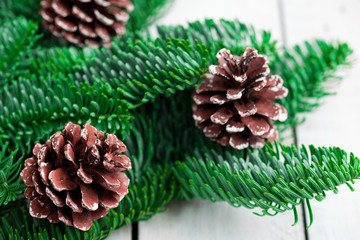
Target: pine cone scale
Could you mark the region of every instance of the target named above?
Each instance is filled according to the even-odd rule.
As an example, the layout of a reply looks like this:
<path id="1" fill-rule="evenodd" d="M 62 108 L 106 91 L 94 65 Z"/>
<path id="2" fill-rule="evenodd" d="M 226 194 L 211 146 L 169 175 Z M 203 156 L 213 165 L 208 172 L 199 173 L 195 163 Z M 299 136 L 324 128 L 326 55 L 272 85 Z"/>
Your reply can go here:
<path id="1" fill-rule="evenodd" d="M 59 221 L 60 221 L 69 226 L 73 226 L 73 222 L 69 216 L 60 208 L 58 208 L 57 211 L 57 213 Z"/>
<path id="2" fill-rule="evenodd" d="M 109 210 L 105 208 L 101 207 L 100 206 L 97 210 L 92 212 L 92 219 L 95 220 L 99 219 L 107 215 Z"/>
<path id="3" fill-rule="evenodd" d="M 72 14 L 78 18 L 80 20 L 87 23 L 90 23 L 94 20 L 92 16 L 85 11 L 84 11 L 80 8 L 77 6 L 73 6 L 72 10 Z"/>
<path id="4" fill-rule="evenodd" d="M 89 211 L 84 210 L 82 213 L 80 213 L 72 212 L 73 226 L 83 231 L 85 231 L 91 227 L 93 222 L 92 213 Z"/>
<path id="5" fill-rule="evenodd" d="M 99 196 L 99 202 L 101 206 L 107 209 L 116 208 L 119 204 L 120 200 L 120 196 L 119 195 L 115 193 L 110 191 L 104 190 Z"/>
<path id="6" fill-rule="evenodd" d="M 48 177 L 52 186 L 56 191 L 60 192 L 64 190 L 73 190 L 77 187 L 76 183 L 70 180 L 70 176 L 68 174 L 67 170 L 66 170 L 62 168 L 57 168 L 59 169 L 53 170 L 49 173 L 49 177 Z"/>
<path id="7" fill-rule="evenodd" d="M 45 195 L 45 186 L 42 182 L 40 178 L 40 176 L 38 172 L 34 172 L 32 176 L 32 180 L 34 185 L 34 187 L 37 193 L 39 193 L 41 195 Z"/>
<path id="8" fill-rule="evenodd" d="M 50 172 L 51 172 L 52 168 L 52 164 L 50 163 L 48 163 L 42 162 L 39 167 L 38 170 L 40 174 L 41 179 L 44 184 L 48 186 L 49 184 L 50 186 L 50 181 L 48 177 Z"/>
<path id="9" fill-rule="evenodd" d="M 71 13 L 71 6 L 70 8 L 67 4 L 58 2 L 52 2 L 51 7 L 57 15 L 58 15 L 64 18 L 70 15 Z"/>
<path id="10" fill-rule="evenodd" d="M 231 146 L 236 149 L 243 149 L 248 147 L 249 146 L 249 142 L 247 138 L 243 135 L 236 134 L 232 134 L 229 141 L 230 146 Z"/>
<path id="11" fill-rule="evenodd" d="M 93 181 L 93 179 L 91 175 L 86 173 L 83 168 L 82 164 L 80 162 L 80 166 L 78 170 L 77 171 L 77 175 L 81 180 L 83 182 L 86 184 L 91 184 Z"/>
<path id="12" fill-rule="evenodd" d="M 54 12 L 47 9 L 42 9 L 40 12 L 40 13 L 44 20 L 51 25 L 50 23 L 53 23 L 54 22 L 57 15 Z"/>
<path id="13" fill-rule="evenodd" d="M 70 21 L 69 21 L 65 19 L 60 17 L 56 17 L 55 20 L 55 22 L 56 26 L 63 30 L 68 32 L 72 32 L 72 33 L 77 31 L 78 30 L 78 26 Z"/>
<path id="14" fill-rule="evenodd" d="M 37 218 L 47 218 L 47 217 L 50 213 L 52 209 L 52 207 L 51 200 L 46 196 L 39 196 L 35 198 L 30 202 L 30 215 Z"/>
<path id="15" fill-rule="evenodd" d="M 83 211 L 83 209 L 80 198 L 77 198 L 73 196 L 72 195 L 70 192 L 67 192 L 66 200 L 65 201 L 67 206 L 71 208 L 73 212 L 80 213 L 84 212 Z"/>
<path id="16" fill-rule="evenodd" d="M 50 214 L 48 215 L 47 219 L 48 219 L 50 223 L 58 223 L 60 222 L 58 214 L 57 209 L 56 210 L 52 210 Z"/>
<path id="17" fill-rule="evenodd" d="M 46 187 L 45 193 L 46 191 L 46 196 L 48 196 L 55 206 L 59 207 L 63 207 L 65 204 L 65 198 L 63 197 L 59 194 L 58 194 L 50 188 L 48 187 Z"/>
<path id="18" fill-rule="evenodd" d="M 95 188 L 94 188 L 90 185 L 79 182 L 82 197 L 81 200 L 82 207 L 88 210 L 93 211 L 97 210 L 99 206 L 99 199 L 98 194 Z"/>

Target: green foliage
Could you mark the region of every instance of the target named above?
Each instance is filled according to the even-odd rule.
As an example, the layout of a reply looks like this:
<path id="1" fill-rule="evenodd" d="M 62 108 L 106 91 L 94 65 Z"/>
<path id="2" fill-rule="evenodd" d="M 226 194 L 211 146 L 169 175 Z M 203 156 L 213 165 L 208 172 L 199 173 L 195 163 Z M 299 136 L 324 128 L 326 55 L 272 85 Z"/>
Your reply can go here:
<path id="1" fill-rule="evenodd" d="M 9 151 L 9 142 L 3 142 L 0 138 L 0 143 L 1 147 L 0 152 L 0 205 L 7 205 L 11 201 L 16 200 L 18 196 L 22 193 L 25 188 L 24 185 L 19 177 L 19 174 L 21 170 L 22 163 L 22 159 L 15 158 L 17 150 Z"/>
<path id="2" fill-rule="evenodd" d="M 248 152 L 248 157 L 244 158 L 243 152 L 232 153 L 225 151 L 221 154 L 210 149 L 203 148 L 194 151 L 193 155 L 189 155 L 185 162 L 176 161 L 175 174 L 185 190 L 198 197 L 212 201 L 225 201 L 235 207 L 243 206 L 252 209 L 256 207 L 262 209 L 261 215 L 272 215 L 289 210 L 296 211 L 296 207 L 305 199 L 315 199 L 321 202 L 326 196 L 325 191 L 331 190 L 338 194 L 337 186 L 346 183 L 352 191 L 353 189 L 348 183 L 360 177 L 359 159 L 352 154 L 348 156 L 346 152 L 338 148 L 315 148 L 314 146 L 302 147 L 299 151 L 295 146 L 289 147 L 268 144 L 263 150 L 252 150 Z"/>
<path id="3" fill-rule="evenodd" d="M 29 69 L 24 68 L 23 65 L 27 60 L 27 56 L 31 48 L 39 37 L 36 33 L 38 26 L 32 22 L 30 22 L 23 18 L 18 18 L 11 21 L 5 23 L 4 25 L 0 26 L 0 88 L 6 84 L 13 79 L 14 79 L 20 74 L 29 73 Z"/>
<path id="4" fill-rule="evenodd" d="M 281 104 L 285 106 L 288 111 L 289 118 L 286 124 L 297 125 L 305 119 L 298 119 L 298 113 L 309 112 L 319 106 L 319 102 L 321 98 L 330 94 L 328 88 L 323 84 L 329 80 L 340 79 L 335 73 L 339 66 L 349 64 L 348 58 L 352 51 L 346 43 L 328 43 L 321 40 L 317 40 L 312 43 L 305 42 L 304 46 L 296 45 L 290 50 L 285 49 L 278 54 L 275 54 L 271 68 L 273 72 L 280 75 L 284 80 L 284 84 L 289 90 L 289 95 L 285 98 L 281 100 Z"/>
<path id="5" fill-rule="evenodd" d="M 186 30 L 189 36 L 183 34 L 179 37 L 175 33 L 185 31 L 184 27 L 167 28 L 159 27 L 159 37 L 154 40 L 147 35 L 127 35 L 115 41 L 112 49 L 101 49 L 97 56 L 79 68 L 77 72 L 78 80 L 92 84 L 95 79 L 100 79 L 118 91 L 122 98 L 133 108 L 150 101 L 161 95 L 169 96 L 176 94 L 179 90 L 192 89 L 198 84 L 210 64 L 216 63 L 215 53 L 227 44 L 227 48 L 240 52 L 247 46 L 251 45 L 263 50 L 275 52 L 274 43 L 270 39 L 270 34 L 264 31 L 259 39 L 251 28 L 237 21 L 227 21 L 223 20 L 217 24 L 209 20 L 204 23 L 197 22 L 190 24 Z"/>
<path id="6" fill-rule="evenodd" d="M 160 17 L 166 12 L 167 8 L 171 5 L 174 0 L 132 0 L 134 5 L 135 9 L 130 15 L 130 19 L 127 25 L 127 31 L 134 32 L 138 31 L 142 29 L 146 29 Z"/>
<path id="7" fill-rule="evenodd" d="M 54 81 L 50 78 L 40 79 L 30 75 L 27 79 L 21 78 L 5 88 L 0 95 L 0 133 L 5 141 L 10 141 L 12 145 L 20 149 L 22 153 L 29 153 L 33 145 L 33 141 L 45 140 L 52 134 L 63 128 L 66 123 L 70 121 L 80 124 L 90 123 L 99 128 L 115 132 L 119 130 L 123 131 L 128 128 L 128 123 L 131 117 L 127 112 L 127 106 L 120 101 L 120 99 L 114 98 L 106 94 L 105 86 L 91 85 L 93 86 L 84 85 L 77 87 L 70 84 L 64 76 L 58 81 Z"/>
<path id="8" fill-rule="evenodd" d="M 10 20 L 14 19 L 20 16 L 24 17 L 28 20 L 31 20 L 38 23 L 41 21 L 41 17 L 37 12 L 40 8 L 40 0 L 19 0 L 15 1 L 11 0 L 4 0 L 0 1 L 0 24 L 2 24 L 7 21 Z"/>
<path id="9" fill-rule="evenodd" d="M 240 56 L 246 47 L 254 47 L 269 57 L 272 73 L 281 75 L 289 89 L 289 96 L 280 102 L 289 110 L 289 120 L 279 126 L 282 130 L 300 123 L 299 113 L 308 112 L 319 105 L 319 99 L 329 93 L 324 83 L 334 76 L 334 71 L 341 65 L 346 64 L 351 51 L 346 44 L 317 41 L 287 49 L 278 47 L 268 31 L 255 31 L 253 27 L 234 21 L 221 20 L 189 23 L 187 27 L 182 26 L 158 27 L 159 36 L 155 39 L 142 30 L 158 17 L 169 0 L 133 0 L 135 8 L 127 27 L 129 31 L 124 36 L 114 39 L 112 49 L 96 49 L 59 46 L 59 41 L 53 41 L 40 25 L 40 18 L 36 12 L 40 1 L 6 0 L 0 2 L 0 143 L 3 147 L 0 151 L 0 239 L 104 239 L 115 229 L 135 221 L 145 220 L 162 211 L 162 207 L 172 199 L 183 197 L 190 199 L 195 196 L 214 201 L 226 201 L 233 206 L 260 207 L 263 214 L 271 215 L 293 209 L 304 200 L 315 198 L 320 201 L 325 197 L 325 191 L 330 190 L 337 192 L 336 186 L 359 178 L 359 160 L 352 155 L 348 158 L 345 152 L 336 148 L 311 148 L 298 150 L 292 147 L 268 145 L 267 149 L 248 153 L 221 146 L 209 140 L 194 125 L 192 117 L 192 91 L 202 80 L 210 64 L 217 64 L 216 53 L 225 47 Z M 28 204 L 21 194 L 24 188 L 19 177 L 19 173 L 35 142 L 44 142 L 50 135 L 61 129 L 69 121 L 80 124 L 89 123 L 104 131 L 114 133 L 124 139 L 133 163 L 133 170 L 128 172 L 131 182 L 128 196 L 104 218 L 95 222 L 94 226 L 86 233 L 59 224 L 55 225 L 29 216 L 24 206 Z"/>

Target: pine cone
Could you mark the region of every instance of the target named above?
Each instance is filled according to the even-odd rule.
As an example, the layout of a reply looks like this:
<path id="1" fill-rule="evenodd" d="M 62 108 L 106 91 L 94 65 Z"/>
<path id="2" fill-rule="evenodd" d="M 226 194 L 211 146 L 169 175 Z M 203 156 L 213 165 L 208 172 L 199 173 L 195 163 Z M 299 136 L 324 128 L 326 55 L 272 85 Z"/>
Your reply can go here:
<path id="1" fill-rule="evenodd" d="M 283 81 L 280 76 L 275 75 L 267 76 L 270 71 L 266 57 L 259 55 L 256 49 L 251 48 L 247 48 L 242 57 L 232 55 L 229 50 L 223 49 L 219 51 L 217 55 L 220 65 L 217 66 L 213 65 L 209 67 L 210 74 L 205 74 L 205 81 L 195 90 L 193 98 L 195 102 L 193 108 L 194 112 L 193 117 L 197 126 L 203 130 L 204 134 L 212 140 L 216 140 L 220 144 L 225 146 L 230 144 L 234 148 L 239 149 L 243 149 L 249 146 L 253 148 L 260 148 L 264 146 L 265 140 L 273 141 L 278 139 L 278 132 L 276 126 L 271 122 L 276 120 L 283 121 L 287 120 L 287 110 L 282 106 L 273 102 L 276 99 L 280 99 L 286 96 L 288 91 L 283 85 Z"/>
<path id="2" fill-rule="evenodd" d="M 111 47 L 111 36 L 120 36 L 124 34 L 126 30 L 125 26 L 129 18 L 128 12 L 133 11 L 134 7 L 130 0 L 41 0 L 41 6 L 40 13 L 43 18 L 43 26 L 51 31 L 53 35 L 63 38 L 72 43 L 81 47 L 85 45 L 95 48 L 101 46 Z"/>
<path id="3" fill-rule="evenodd" d="M 54 224 L 61 221 L 67 225 L 86 231 L 92 226 L 93 220 L 101 218 L 107 214 L 109 209 L 117 207 L 119 203 L 128 193 L 129 178 L 122 171 L 131 169 L 131 163 L 128 157 L 120 154 L 126 152 L 126 146 L 112 134 L 107 134 L 105 139 L 103 133 L 87 123 L 82 130 L 79 125 L 68 123 L 63 131 L 55 133 L 44 145 L 36 144 L 33 150 L 33 157 L 25 160 L 25 167 L 19 175 L 27 186 L 24 196 L 31 201 L 29 211 L 31 216 L 39 218 L 46 218 Z"/>

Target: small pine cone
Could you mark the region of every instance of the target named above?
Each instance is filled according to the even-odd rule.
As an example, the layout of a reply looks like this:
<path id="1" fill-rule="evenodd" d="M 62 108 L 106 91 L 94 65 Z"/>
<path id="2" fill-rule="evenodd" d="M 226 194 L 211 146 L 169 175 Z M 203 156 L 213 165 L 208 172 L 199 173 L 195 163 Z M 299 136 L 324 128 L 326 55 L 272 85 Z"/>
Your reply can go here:
<path id="1" fill-rule="evenodd" d="M 45 144 L 36 144 L 33 150 L 33 157 L 25 160 L 25 167 L 19 175 L 27 186 L 24 196 L 31 201 L 29 209 L 30 215 L 37 218 L 46 218 L 52 223 L 62 222 L 69 226 L 73 226 L 86 232 L 92 225 L 94 220 L 104 217 L 108 213 L 109 209 L 117 207 L 119 203 L 128 193 L 129 179 L 123 171 L 131 169 L 130 159 L 121 153 L 126 152 L 126 146 L 112 134 L 106 134 L 106 140 L 103 133 L 87 123 L 82 130 L 79 125 L 68 123 L 63 131 L 55 133 Z"/>
<path id="2" fill-rule="evenodd" d="M 280 99 L 286 96 L 288 91 L 283 85 L 283 81 L 280 76 L 275 75 L 267 76 L 270 71 L 266 57 L 259 55 L 256 49 L 251 48 L 247 48 L 242 57 L 232 55 L 229 50 L 225 49 L 220 50 L 217 55 L 220 65 L 217 66 L 213 65 L 209 67 L 210 74 L 205 74 L 205 81 L 195 90 L 193 98 L 195 102 L 193 106 L 193 117 L 196 123 L 197 127 L 201 128 L 206 136 L 225 146 L 230 145 L 234 148 L 239 149 L 243 149 L 249 146 L 253 148 L 260 148 L 264 146 L 265 140 L 273 141 L 278 139 L 278 132 L 276 126 L 271 122 L 276 120 L 283 121 L 287 120 L 287 110 L 282 106 L 273 102 L 276 99 Z"/>
<path id="3" fill-rule="evenodd" d="M 53 35 L 63 38 L 72 43 L 81 47 L 85 45 L 95 48 L 102 46 L 111 47 L 111 36 L 120 36 L 124 34 L 126 30 L 125 26 L 129 18 L 128 12 L 133 11 L 134 7 L 130 0 L 41 0 L 41 6 L 40 13 L 43 19 L 42 25 L 51 31 Z"/>

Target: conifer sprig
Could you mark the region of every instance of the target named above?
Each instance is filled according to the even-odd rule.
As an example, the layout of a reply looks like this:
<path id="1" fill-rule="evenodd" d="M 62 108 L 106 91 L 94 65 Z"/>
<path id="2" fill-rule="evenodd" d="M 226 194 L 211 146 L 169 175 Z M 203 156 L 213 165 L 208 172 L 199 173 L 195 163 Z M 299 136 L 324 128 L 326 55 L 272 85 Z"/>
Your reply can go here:
<path id="1" fill-rule="evenodd" d="M 233 153 L 227 152 L 220 154 L 212 150 L 203 148 L 194 151 L 193 155 L 189 155 L 185 162 L 177 161 L 175 165 L 175 174 L 186 191 L 198 197 L 212 201 L 227 201 L 231 206 L 238 207 L 243 206 L 251 209 L 260 208 L 261 212 L 255 214 L 262 215 L 275 215 L 290 209 L 296 212 L 296 208 L 303 200 L 315 199 L 320 202 L 325 199 L 327 190 L 338 194 L 337 187 L 342 184 L 347 184 L 351 191 L 354 191 L 350 184 L 360 177 L 360 160 L 351 153 L 349 154 L 337 147 L 330 148 L 309 146 L 298 149 L 294 146 L 288 147 L 276 144 L 268 144 L 266 148 L 259 150 L 249 150 L 247 159 L 242 152 Z"/>

